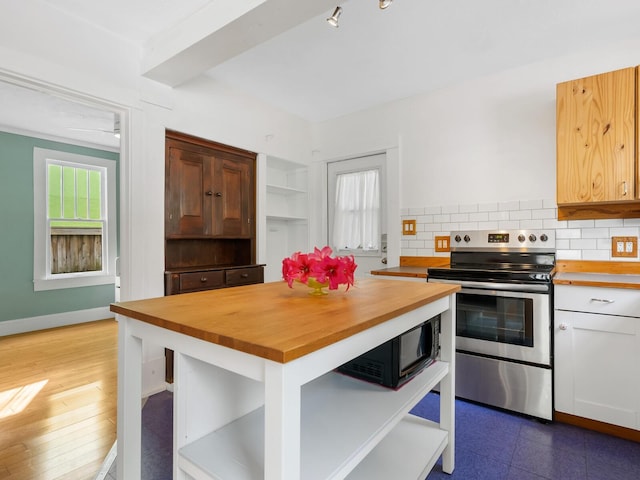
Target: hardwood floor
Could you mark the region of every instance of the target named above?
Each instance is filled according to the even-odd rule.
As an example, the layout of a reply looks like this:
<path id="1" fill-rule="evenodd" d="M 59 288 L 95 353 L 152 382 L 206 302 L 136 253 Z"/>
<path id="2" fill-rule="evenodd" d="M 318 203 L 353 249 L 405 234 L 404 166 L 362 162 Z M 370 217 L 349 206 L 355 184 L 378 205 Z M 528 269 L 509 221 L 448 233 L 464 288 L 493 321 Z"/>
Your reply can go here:
<path id="1" fill-rule="evenodd" d="M 81 480 L 94 478 L 116 437 L 117 373 L 117 321 L 111 319 L 31 333 L 0 337 L 0 480 L 52 479 Z"/>

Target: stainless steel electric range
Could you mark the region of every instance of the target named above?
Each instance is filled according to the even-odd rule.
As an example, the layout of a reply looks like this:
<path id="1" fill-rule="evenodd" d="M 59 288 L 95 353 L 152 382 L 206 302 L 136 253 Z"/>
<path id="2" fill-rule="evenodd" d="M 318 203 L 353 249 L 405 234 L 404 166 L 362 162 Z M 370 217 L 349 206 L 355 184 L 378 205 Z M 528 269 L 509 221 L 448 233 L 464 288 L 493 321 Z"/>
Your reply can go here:
<path id="1" fill-rule="evenodd" d="M 457 294 L 456 317 L 457 324 L 456 347 L 456 396 L 547 420 L 552 420 L 553 403 L 552 386 L 552 275 L 555 264 L 555 231 L 497 230 L 493 231 L 463 231 L 450 233 L 451 260 L 449 268 L 428 268 L 427 281 L 460 284 L 463 289 Z"/>

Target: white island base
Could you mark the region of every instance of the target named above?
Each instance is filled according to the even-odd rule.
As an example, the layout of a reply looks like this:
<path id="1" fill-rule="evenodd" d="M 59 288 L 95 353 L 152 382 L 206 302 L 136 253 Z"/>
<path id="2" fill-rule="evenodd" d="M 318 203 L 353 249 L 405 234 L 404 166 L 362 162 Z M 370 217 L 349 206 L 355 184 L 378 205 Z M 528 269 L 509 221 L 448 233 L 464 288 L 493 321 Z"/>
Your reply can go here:
<path id="1" fill-rule="evenodd" d="M 442 454 L 444 472 L 451 473 L 454 467 L 454 360 L 455 294 L 454 290 L 430 302 L 284 363 L 184 334 L 124 315 L 120 316 L 120 374 L 118 432 L 118 478 L 134 479 L 140 477 L 140 399 L 142 344 L 147 340 L 174 350 L 175 371 L 174 398 L 174 479 L 258 480 L 341 479 L 423 480 Z M 396 391 L 333 372 L 337 366 L 441 313 L 441 352 L 438 360 Z M 440 423 L 431 422 L 408 413 L 438 382 L 440 386 Z"/>

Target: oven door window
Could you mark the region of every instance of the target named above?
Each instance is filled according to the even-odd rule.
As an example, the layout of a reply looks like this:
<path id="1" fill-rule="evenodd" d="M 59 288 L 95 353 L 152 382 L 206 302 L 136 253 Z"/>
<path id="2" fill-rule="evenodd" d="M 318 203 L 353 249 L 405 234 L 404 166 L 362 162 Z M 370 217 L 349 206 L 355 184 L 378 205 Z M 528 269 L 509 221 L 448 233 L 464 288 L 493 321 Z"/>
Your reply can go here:
<path id="1" fill-rule="evenodd" d="M 457 336 L 529 347 L 533 347 L 533 300 L 529 298 L 520 298 L 462 293 L 457 293 Z"/>

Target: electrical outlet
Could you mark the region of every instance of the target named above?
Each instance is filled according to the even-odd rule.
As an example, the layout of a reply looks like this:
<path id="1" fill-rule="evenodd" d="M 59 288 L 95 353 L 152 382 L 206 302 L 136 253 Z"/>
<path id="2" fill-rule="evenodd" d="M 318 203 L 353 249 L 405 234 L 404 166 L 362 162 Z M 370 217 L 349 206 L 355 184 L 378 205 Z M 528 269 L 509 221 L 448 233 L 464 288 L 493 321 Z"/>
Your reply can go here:
<path id="1" fill-rule="evenodd" d="M 434 241 L 435 252 L 449 252 L 450 250 L 450 237 L 448 236 L 435 236 Z"/>
<path id="2" fill-rule="evenodd" d="M 415 219 L 413 220 L 402 220 L 402 235 L 416 235 L 416 221 Z"/>
<path id="3" fill-rule="evenodd" d="M 634 236 L 627 236 L 623 237 L 612 237 L 612 242 L 611 247 L 612 253 L 612 257 L 630 257 L 634 258 L 637 257 L 637 249 L 638 237 Z"/>

